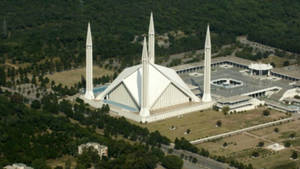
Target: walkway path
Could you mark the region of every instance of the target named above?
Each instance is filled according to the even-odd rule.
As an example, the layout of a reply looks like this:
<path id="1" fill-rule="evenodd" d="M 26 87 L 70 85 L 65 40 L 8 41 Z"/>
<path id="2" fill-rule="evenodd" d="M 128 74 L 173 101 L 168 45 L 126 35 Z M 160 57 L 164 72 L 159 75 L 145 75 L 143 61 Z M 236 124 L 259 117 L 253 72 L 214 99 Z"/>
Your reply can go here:
<path id="1" fill-rule="evenodd" d="M 258 136 L 254 134 L 248 132 L 244 132 L 245 135 L 258 139 L 262 140 L 266 142 L 268 142 L 273 144 L 276 143 L 272 141 L 263 137 Z"/>
<path id="2" fill-rule="evenodd" d="M 244 134 L 249 135 L 247 136 L 253 137 L 257 139 L 258 139 L 268 142 L 272 144 L 275 144 L 277 142 L 274 142 L 271 140 L 264 138 L 264 136 L 259 136 L 248 132 L 244 132 Z M 296 147 L 288 147 L 291 149 L 295 151 L 296 151 L 300 152 L 300 149 Z"/>
<path id="3" fill-rule="evenodd" d="M 262 128 L 263 128 L 276 125 L 287 122 L 295 120 L 300 118 L 300 117 L 299 113 L 298 115 L 295 115 L 289 118 L 287 118 L 275 121 L 262 124 L 246 128 L 238 130 L 225 133 L 224 133 L 217 135 L 204 138 L 199 139 L 192 141 L 189 142 L 192 144 L 197 144 L 209 141 L 234 135 L 239 134 L 243 132 L 245 132 L 255 130 Z"/>

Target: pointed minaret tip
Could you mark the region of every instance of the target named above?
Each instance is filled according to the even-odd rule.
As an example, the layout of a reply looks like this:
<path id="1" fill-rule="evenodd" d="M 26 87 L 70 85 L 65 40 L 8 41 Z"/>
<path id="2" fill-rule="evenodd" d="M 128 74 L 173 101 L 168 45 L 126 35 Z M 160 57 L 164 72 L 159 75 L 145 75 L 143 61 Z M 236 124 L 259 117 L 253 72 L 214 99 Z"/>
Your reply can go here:
<path id="1" fill-rule="evenodd" d="M 145 36 L 144 38 L 143 47 L 142 56 L 142 60 L 147 60 L 148 58 L 148 54 L 147 45 L 147 41 Z"/>
<path id="2" fill-rule="evenodd" d="M 210 30 L 209 24 L 208 23 L 206 35 L 205 48 L 211 48 L 211 43 Z"/>
<path id="3" fill-rule="evenodd" d="M 92 40 L 91 31 L 90 22 L 88 22 L 88 27 L 87 34 L 86 45 L 92 46 Z"/>
<path id="4" fill-rule="evenodd" d="M 149 34 L 154 34 L 155 33 L 154 28 L 153 14 L 151 11 L 150 18 L 149 30 Z"/>

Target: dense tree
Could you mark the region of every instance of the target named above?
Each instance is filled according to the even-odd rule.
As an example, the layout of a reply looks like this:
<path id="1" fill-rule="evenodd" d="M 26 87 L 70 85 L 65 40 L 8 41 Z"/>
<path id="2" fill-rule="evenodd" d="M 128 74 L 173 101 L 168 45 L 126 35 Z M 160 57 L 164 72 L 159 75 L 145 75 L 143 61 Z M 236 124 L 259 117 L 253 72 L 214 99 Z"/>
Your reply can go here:
<path id="1" fill-rule="evenodd" d="M 41 107 L 41 105 L 39 101 L 38 100 L 34 100 L 33 102 L 32 100 L 31 107 L 31 108 L 38 109 L 42 108 Z"/>
<path id="2" fill-rule="evenodd" d="M 282 1 L 250 0 L 244 1 L 236 0 L 220 2 L 219 1 L 203 0 L 199 1 L 193 0 L 186 2 L 169 0 L 153 2 L 149 0 L 145 1 L 134 1 L 129 4 L 127 1 L 100 1 L 92 0 L 87 2 L 78 0 L 70 1 L 45 1 L 23 0 L 16 1 L 4 0 L 0 3 L 1 28 L 1 32 L 7 32 L 7 38 L 1 38 L 0 52 L 4 57 L 21 62 L 36 62 L 49 58 L 53 58 L 45 62 L 44 66 L 37 70 L 61 71 L 84 63 L 84 51 L 87 21 L 92 21 L 95 61 L 113 58 L 118 58 L 124 66 L 132 64 L 139 59 L 141 47 L 139 43 L 142 34 L 146 32 L 150 11 L 147 7 L 152 6 L 151 10 L 154 10 L 155 24 L 157 33 L 161 35 L 165 33 L 169 36 L 170 45 L 168 49 L 157 46 L 157 55 L 164 56 L 170 54 L 202 48 L 204 41 L 206 24 L 210 23 L 212 30 L 212 39 L 214 47 L 234 42 L 236 35 L 247 35 L 250 40 L 296 52 L 300 51 L 299 40 L 300 29 L 298 29 L 300 13 L 298 10 L 300 6 L 300 1 Z M 174 37 L 172 31 L 176 32 L 179 30 L 185 33 L 182 37 Z M 261 56 L 246 55 L 254 59 Z M 137 41 L 133 41 L 136 35 L 140 36 Z"/>
<path id="3" fill-rule="evenodd" d="M 181 169 L 183 165 L 183 163 L 182 159 L 181 159 L 178 157 L 174 155 L 169 155 L 165 156 L 162 160 L 162 165 L 167 169 Z"/>
<path id="4" fill-rule="evenodd" d="M 6 84 L 6 74 L 4 68 L 0 67 L 0 86 L 5 86 Z"/>
<path id="5" fill-rule="evenodd" d="M 7 98 L 0 95 L 0 134 L 1 132 L 0 143 L 1 154 L 0 163 L 1 167 L 18 161 L 40 169 L 46 169 L 50 168 L 46 164 L 46 160 L 59 158 L 65 155 L 77 155 L 77 145 L 91 141 L 97 142 L 108 146 L 109 150 L 109 156 L 114 160 L 104 160 L 100 161 L 92 153 L 82 157 L 78 156 L 77 168 L 85 168 L 92 165 L 98 168 L 100 165 L 103 169 L 108 168 L 113 168 L 113 166 L 122 166 L 123 169 L 138 169 L 142 168 L 149 169 L 154 169 L 156 165 L 164 155 L 160 150 L 152 146 L 151 150 L 147 145 L 137 143 L 133 145 L 121 140 L 117 141 L 107 137 L 97 134 L 88 128 L 83 128 L 76 124 L 72 124 L 68 118 L 64 117 L 57 117 L 45 110 L 41 111 L 29 108 L 21 102 L 13 102 Z M 65 110 L 69 111 L 69 105 L 66 101 L 62 101 L 61 110 Z M 99 111 L 105 111 L 110 110 L 106 105 Z M 138 130 L 144 131 L 136 126 L 134 127 Z M 147 137 L 149 133 L 144 136 Z M 117 118 L 114 122 L 118 121 Z M 160 140 L 159 136 L 157 139 Z"/>
<path id="6" fill-rule="evenodd" d="M 181 139 L 176 138 L 175 141 L 175 149 L 180 149 L 185 150 L 196 153 L 198 152 L 198 148 L 191 144 L 189 141 L 182 137 Z"/>

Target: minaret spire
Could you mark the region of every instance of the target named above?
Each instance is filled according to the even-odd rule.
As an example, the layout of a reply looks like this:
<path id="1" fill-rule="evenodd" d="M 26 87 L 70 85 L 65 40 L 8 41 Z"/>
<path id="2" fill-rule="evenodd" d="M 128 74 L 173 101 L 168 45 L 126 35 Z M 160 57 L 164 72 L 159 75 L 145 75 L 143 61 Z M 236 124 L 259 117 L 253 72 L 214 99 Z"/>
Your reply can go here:
<path id="1" fill-rule="evenodd" d="M 142 118 L 142 122 L 144 122 L 146 121 L 145 118 L 146 117 L 150 115 L 148 103 L 148 89 L 149 71 L 149 60 L 148 55 L 147 44 L 146 37 L 144 37 L 143 49 L 142 56 L 142 78 L 141 97 L 142 95 L 141 102 L 140 111 L 140 115 Z"/>
<path id="2" fill-rule="evenodd" d="M 86 42 L 86 85 L 85 98 L 90 100 L 94 99 L 93 86 L 93 58 L 92 43 L 92 39 L 91 32 L 90 23 L 88 23 L 87 37 Z"/>
<path id="3" fill-rule="evenodd" d="M 151 11 L 150 20 L 149 29 L 148 36 L 149 40 L 148 38 L 148 44 L 149 56 L 149 60 L 151 64 L 154 64 L 155 62 L 155 32 L 154 27 L 153 14 Z"/>
<path id="4" fill-rule="evenodd" d="M 204 68 L 204 89 L 202 101 L 204 102 L 208 102 L 212 101 L 211 94 L 211 88 L 210 84 L 211 78 L 211 44 L 210 31 L 209 24 L 207 27 L 206 38 L 204 50 L 205 59 Z"/>

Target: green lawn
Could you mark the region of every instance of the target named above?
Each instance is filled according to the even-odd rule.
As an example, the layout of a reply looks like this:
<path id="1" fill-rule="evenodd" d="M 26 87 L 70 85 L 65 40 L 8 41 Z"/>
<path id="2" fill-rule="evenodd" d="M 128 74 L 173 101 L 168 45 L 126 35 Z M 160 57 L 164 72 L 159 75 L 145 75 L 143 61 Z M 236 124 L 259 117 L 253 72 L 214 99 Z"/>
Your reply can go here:
<path id="1" fill-rule="evenodd" d="M 151 131 L 158 130 L 162 134 L 173 140 L 177 137 L 184 137 L 189 140 L 194 140 L 196 139 L 214 135 L 239 129 L 275 120 L 286 116 L 285 114 L 271 109 L 271 115 L 267 117 L 263 116 L 262 112 L 265 108 L 261 107 L 261 108 L 254 110 L 242 113 L 229 115 L 225 115 L 221 112 L 210 110 L 198 112 L 187 114 L 180 118 L 176 117 L 152 123 L 145 124 L 135 123 L 137 124 L 146 127 Z M 216 123 L 219 119 L 222 123 L 222 127 L 216 127 Z M 191 130 L 191 134 L 184 134 L 187 129 Z M 174 130 L 170 130 L 171 125 L 177 128 Z"/>

